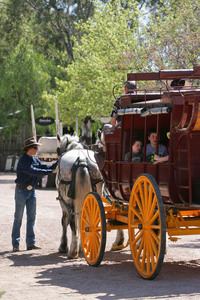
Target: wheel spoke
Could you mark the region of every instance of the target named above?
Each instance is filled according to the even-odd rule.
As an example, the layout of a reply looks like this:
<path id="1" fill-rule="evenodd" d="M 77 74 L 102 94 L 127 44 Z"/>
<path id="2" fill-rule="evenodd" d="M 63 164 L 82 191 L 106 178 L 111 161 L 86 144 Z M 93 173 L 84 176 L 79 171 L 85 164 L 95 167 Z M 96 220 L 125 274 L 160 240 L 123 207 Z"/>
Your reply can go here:
<path id="1" fill-rule="evenodd" d="M 85 223 L 86 223 L 86 225 L 90 226 L 90 224 L 88 220 L 87 218 L 86 220 L 86 217 L 81 220 Z"/>
<path id="2" fill-rule="evenodd" d="M 147 210 L 150 215 L 151 204 L 152 205 L 153 190 L 152 185 L 149 185 L 149 190 L 148 201 Z"/>
<path id="3" fill-rule="evenodd" d="M 142 251 L 144 244 L 144 239 L 142 239 L 140 244 L 139 247 L 138 251 L 137 252 L 136 261 L 138 261 Z"/>
<path id="4" fill-rule="evenodd" d="M 143 222 L 142 215 L 140 215 L 138 211 L 133 207 L 132 206 L 131 210 L 138 218 L 138 220 L 139 218 L 141 222 Z"/>
<path id="5" fill-rule="evenodd" d="M 94 233 L 94 241 L 95 249 L 95 253 L 98 253 L 99 252 L 99 248 L 101 240 L 100 236 L 95 232 Z"/>
<path id="6" fill-rule="evenodd" d="M 143 253 L 142 258 L 142 265 L 141 263 L 142 266 L 143 271 L 145 269 L 146 255 L 146 241 L 144 241 Z"/>
<path id="7" fill-rule="evenodd" d="M 152 234 L 152 233 L 151 231 L 150 239 L 152 254 L 155 255 L 157 258 L 158 256 L 158 249 L 156 245 L 155 240 Z"/>
<path id="8" fill-rule="evenodd" d="M 151 232 L 151 234 L 158 245 L 159 245 L 160 241 L 158 237 L 154 231 L 153 229 Z"/>
<path id="9" fill-rule="evenodd" d="M 157 225 L 153 224 L 151 225 L 151 229 L 161 230 L 161 225 Z"/>
<path id="10" fill-rule="evenodd" d="M 149 274 L 151 270 L 150 265 L 150 253 L 149 244 L 149 240 L 145 241 L 147 242 L 147 262 L 146 263 L 147 267 L 147 271 Z"/>
<path id="11" fill-rule="evenodd" d="M 154 279 L 159 273 L 163 261 L 165 250 L 165 235 L 166 231 L 165 226 L 165 220 L 163 220 L 165 213 L 161 194 L 158 186 L 154 178 L 149 174 L 143 174 L 137 178 L 133 186 L 129 206 L 128 223 L 130 247 L 132 255 L 136 268 L 140 275 L 144 278 Z"/>
<path id="12" fill-rule="evenodd" d="M 145 204 L 144 201 L 144 197 L 142 184 L 140 181 L 139 186 L 139 192 L 140 196 L 143 209 L 144 209 Z"/>
<path id="13" fill-rule="evenodd" d="M 144 212 L 145 218 L 147 218 L 148 212 L 148 185 L 147 181 L 144 181 Z"/>
<path id="14" fill-rule="evenodd" d="M 149 222 L 151 223 L 149 224 L 153 224 L 155 221 L 159 216 L 159 211 L 158 209 L 152 218 L 151 218 Z"/>
<path id="15" fill-rule="evenodd" d="M 94 227 L 95 229 L 98 225 L 99 224 L 101 223 L 101 219 L 99 214 L 98 217 L 95 221 L 94 223 Z"/>
<path id="16" fill-rule="evenodd" d="M 149 248 L 150 252 L 149 250 L 150 254 L 152 269 L 156 268 L 155 267 L 155 259 L 154 261 L 155 247 L 156 249 L 154 242 L 153 244 L 152 239 L 150 236 L 149 243 Z"/>
<path id="17" fill-rule="evenodd" d="M 95 207 L 95 203 L 93 198 L 91 202 L 90 200 L 91 208 L 90 212 L 91 216 L 91 220 L 93 224 L 95 220 L 95 212 L 96 214 Z"/>
<path id="18" fill-rule="evenodd" d="M 143 234 L 143 230 L 140 230 L 138 235 L 138 232 L 135 236 L 134 240 L 130 242 L 133 246 L 134 245 L 139 241 Z"/>
<path id="19" fill-rule="evenodd" d="M 106 221 L 104 209 L 101 198 L 97 193 L 91 192 L 86 197 L 83 205 L 81 217 L 81 237 L 84 255 L 89 265 L 98 266 L 102 260 L 105 248 L 106 236 Z"/>
<path id="20" fill-rule="evenodd" d="M 155 194 L 153 200 L 149 214 L 149 217 L 148 215 L 149 219 L 152 218 L 153 214 L 154 213 L 157 202 L 157 198 Z"/>
<path id="21" fill-rule="evenodd" d="M 141 213 L 142 214 L 143 214 L 143 210 L 141 202 L 137 194 L 135 194 L 136 202 L 138 206 Z"/>

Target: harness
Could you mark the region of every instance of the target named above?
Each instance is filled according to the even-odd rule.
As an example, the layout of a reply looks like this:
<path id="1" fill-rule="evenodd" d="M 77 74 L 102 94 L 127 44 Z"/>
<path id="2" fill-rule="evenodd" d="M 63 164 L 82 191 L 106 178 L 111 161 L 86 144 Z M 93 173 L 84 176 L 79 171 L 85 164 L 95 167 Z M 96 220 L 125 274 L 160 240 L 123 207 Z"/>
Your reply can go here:
<path id="1" fill-rule="evenodd" d="M 86 157 L 83 159 L 79 158 L 81 157 L 79 155 L 78 157 L 72 166 L 71 170 L 72 174 L 72 176 L 71 180 L 66 181 L 62 179 L 59 179 L 60 175 L 60 160 L 59 163 L 59 171 L 58 178 L 60 182 L 60 184 L 70 185 L 67 195 L 69 198 L 74 199 L 75 199 L 75 183 L 76 173 L 79 167 L 85 167 L 88 169 L 88 173 L 89 173 L 92 190 L 92 191 L 96 191 L 96 184 L 104 180 L 103 179 L 102 177 L 95 179 L 92 178 L 90 170 L 88 164 L 88 158 Z M 65 206 L 68 210 L 71 215 L 80 214 L 80 212 L 76 213 L 74 213 L 74 211 L 72 207 L 68 204 L 65 201 L 59 192 L 58 200 L 60 200 Z M 64 152 L 63 155 L 65 154 Z"/>

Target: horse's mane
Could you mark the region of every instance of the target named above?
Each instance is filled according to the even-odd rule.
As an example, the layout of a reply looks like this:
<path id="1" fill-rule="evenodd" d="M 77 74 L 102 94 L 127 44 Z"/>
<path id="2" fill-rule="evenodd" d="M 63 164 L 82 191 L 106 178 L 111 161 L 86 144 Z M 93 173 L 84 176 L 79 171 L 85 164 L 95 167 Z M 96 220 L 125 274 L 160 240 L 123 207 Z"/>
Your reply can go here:
<path id="1" fill-rule="evenodd" d="M 82 149 L 84 148 L 82 144 L 80 143 L 79 139 L 80 138 L 76 135 L 65 134 L 64 136 L 60 138 L 60 137 L 58 138 L 60 142 L 60 147 L 59 145 L 60 150 L 60 154 L 61 153 L 67 152 L 74 149 Z"/>

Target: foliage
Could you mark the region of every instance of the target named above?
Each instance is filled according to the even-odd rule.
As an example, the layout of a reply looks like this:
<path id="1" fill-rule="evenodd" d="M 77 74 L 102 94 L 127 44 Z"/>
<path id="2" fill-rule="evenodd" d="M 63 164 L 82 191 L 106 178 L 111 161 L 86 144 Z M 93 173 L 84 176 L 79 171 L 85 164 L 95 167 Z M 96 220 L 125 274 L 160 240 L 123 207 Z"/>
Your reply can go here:
<path id="1" fill-rule="evenodd" d="M 156 11 L 156 14 L 153 14 L 148 24 L 143 29 L 143 35 L 140 36 L 140 44 L 143 45 L 143 56 L 147 58 L 147 68 L 155 69 L 157 70 L 167 68 L 193 68 L 193 66 L 199 63 L 200 53 L 200 25 L 199 21 L 200 9 L 200 3 L 198 0 L 190 1 L 177 1 L 173 0 L 167 1 L 163 0 L 163 6 Z"/>
<path id="2" fill-rule="evenodd" d="M 0 298 L 5 294 L 4 290 L 3 292 L 0 292 Z"/>
<path id="3" fill-rule="evenodd" d="M 85 22 L 89 16 L 93 14 L 94 9 L 93 0 L 73 0 L 69 1 L 63 0 L 53 0 L 49 1 L 39 0 L 38 1 L 32 0 L 25 0 L 30 10 L 30 8 L 34 11 L 36 15 L 35 20 L 35 24 L 39 30 L 40 34 L 45 40 L 49 40 L 51 44 L 55 44 L 57 48 L 62 51 L 64 50 L 67 54 L 68 61 L 74 61 L 73 46 L 73 36 L 78 36 L 81 34 L 76 30 L 75 23 L 78 21 Z M 48 47 L 47 43 L 46 45 L 47 49 Z"/>
<path id="4" fill-rule="evenodd" d="M 114 1 L 108 1 L 106 5 L 97 7 L 94 17 L 85 23 L 78 26 L 78 29 L 85 33 L 82 37 L 80 41 L 76 39 L 74 47 L 74 55 L 75 61 L 66 68 L 66 71 L 71 78 L 68 82 L 61 80 L 57 80 L 58 89 L 54 96 L 53 95 L 45 96 L 48 100 L 57 99 L 59 106 L 63 108 L 62 113 L 62 119 L 69 123 L 74 121 L 76 114 L 82 118 L 87 115 L 96 118 L 103 116 L 109 116 L 113 104 L 112 91 L 112 87 L 117 83 L 123 83 L 126 79 L 126 74 L 131 71 L 139 71 L 143 72 L 156 71 L 166 68 L 191 68 L 198 63 L 199 58 L 200 40 L 199 12 L 200 5 L 198 0 L 185 2 L 172 0 L 168 1 L 161 1 L 157 7 L 151 14 L 148 22 L 141 22 L 138 28 L 138 18 L 139 14 L 135 2 L 129 0 L 129 7 L 124 8 L 120 1 Z"/>
<path id="5" fill-rule="evenodd" d="M 8 57 L 4 57 L 3 63 L 0 66 L 0 75 L 1 79 L 0 84 L 0 94 L 1 104 L 0 119 L 2 125 L 6 124 L 8 126 L 4 128 L 5 133 L 8 133 L 9 131 L 17 133 L 18 126 L 22 128 L 25 125 L 30 124 L 30 105 L 32 104 L 38 107 L 38 111 L 40 110 L 44 111 L 44 104 L 41 100 L 41 96 L 44 90 L 47 86 L 49 84 L 48 65 L 40 55 L 36 54 L 31 46 L 27 44 L 25 40 L 21 40 L 21 41 L 14 50 Z"/>
<path id="6" fill-rule="evenodd" d="M 69 125 L 74 123 L 76 114 L 81 119 L 88 115 L 96 119 L 102 116 L 109 116 L 114 100 L 111 89 L 117 84 L 121 84 L 125 81 L 127 72 L 146 72 L 169 68 L 190 68 L 199 63 L 200 35 L 199 17 L 200 13 L 200 4 L 198 0 L 188 0 L 187 2 L 178 0 L 154 0 L 150 1 L 142 0 L 99 0 L 94 1 L 90 0 L 56 0 L 1 0 L 0 5 L 0 100 L 1 108 L 0 115 L 1 119 L 0 126 L 6 128 L 6 136 L 9 131 L 14 132 L 25 124 L 30 124 L 30 104 L 34 104 L 35 112 L 35 117 L 48 115 L 54 117 L 55 113 L 55 100 L 58 100 L 59 113 L 63 123 Z M 123 93 L 120 85 L 116 90 L 116 97 Z M 47 130 L 40 126 L 36 130 Z"/>
<path id="7" fill-rule="evenodd" d="M 61 119 L 68 123 L 73 123 L 76 115 L 82 118 L 86 116 L 91 116 L 95 119 L 109 114 L 114 100 L 112 96 L 112 87 L 117 83 L 123 83 L 126 79 L 127 70 L 133 67 L 133 63 L 130 67 L 126 65 L 130 62 L 129 56 L 130 54 L 130 49 L 136 49 L 137 45 L 136 33 L 138 26 L 138 16 L 139 12 L 135 1 L 129 1 L 129 9 L 125 9 L 119 5 L 119 1 L 115 0 L 104 5 L 99 5 L 92 19 L 83 24 L 77 24 L 77 28 L 83 33 L 80 43 L 77 39 L 74 42 L 74 60 L 66 69 L 67 74 L 71 77 L 70 81 L 57 80 L 58 89 L 54 95 L 44 95 L 50 104 L 55 98 L 58 102 L 61 109 Z"/>

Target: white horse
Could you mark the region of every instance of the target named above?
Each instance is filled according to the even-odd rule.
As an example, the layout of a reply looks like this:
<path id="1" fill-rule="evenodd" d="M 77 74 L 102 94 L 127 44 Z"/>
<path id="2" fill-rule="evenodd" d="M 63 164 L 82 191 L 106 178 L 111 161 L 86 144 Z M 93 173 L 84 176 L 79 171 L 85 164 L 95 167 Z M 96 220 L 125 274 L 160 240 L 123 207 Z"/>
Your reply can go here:
<path id="1" fill-rule="evenodd" d="M 59 252 L 64 253 L 68 253 L 68 258 L 77 258 L 79 254 L 79 250 L 81 249 L 80 238 L 80 223 L 81 211 L 85 196 L 92 191 L 96 191 L 101 197 L 103 186 L 103 181 L 94 157 L 94 152 L 90 150 L 84 149 L 77 136 L 71 136 L 67 134 L 62 137 L 58 136 L 57 137 L 60 143 L 58 149 L 58 153 L 61 157 L 58 165 L 58 169 L 56 179 L 56 186 L 59 194 L 58 198 L 63 212 L 62 221 L 63 231 L 59 248 Z M 72 231 L 72 238 L 70 248 L 68 252 L 67 229 L 69 223 Z"/>
<path id="2" fill-rule="evenodd" d="M 81 248 L 80 237 L 80 220 L 83 203 L 86 195 L 92 191 L 96 191 L 101 197 L 102 195 L 104 186 L 102 177 L 95 159 L 93 151 L 85 149 L 79 141 L 78 137 L 67 134 L 62 137 L 58 135 L 57 137 L 60 143 L 58 150 L 58 154 L 61 156 L 56 177 L 56 186 L 59 194 L 58 198 L 63 212 L 62 221 L 63 231 L 59 248 L 59 252 L 68 254 L 68 258 L 78 258 L 79 252 Z M 116 238 L 112 248 L 114 250 L 117 246 L 123 245 L 124 237 L 122 230 L 118 230 Z M 68 252 L 67 231 L 68 224 L 71 228 L 72 234 L 70 249 Z"/>

